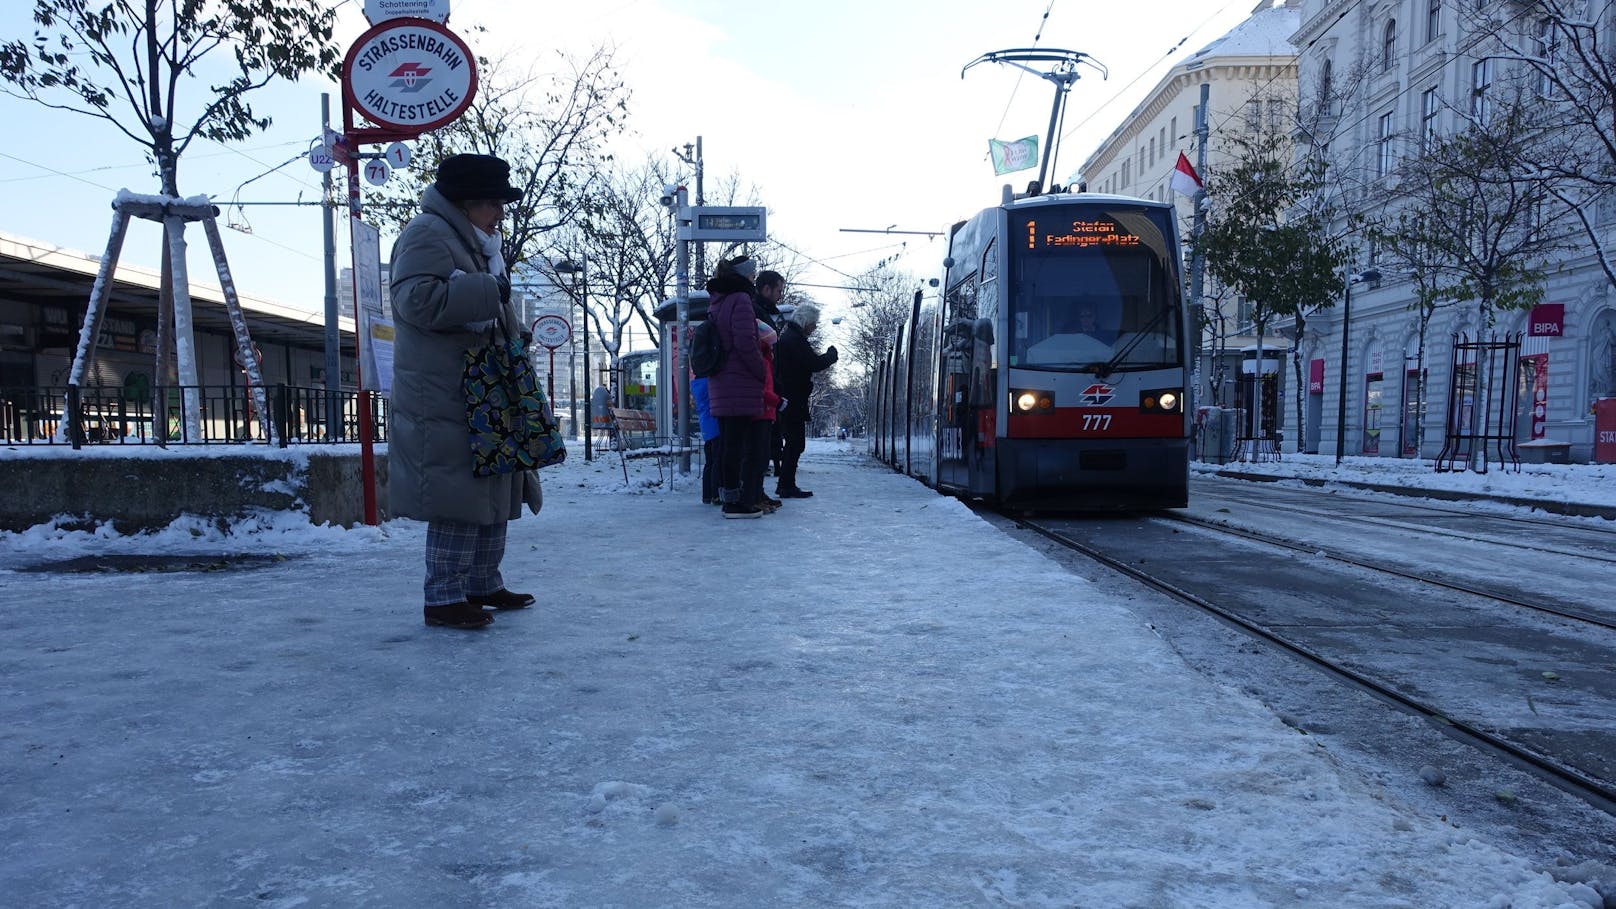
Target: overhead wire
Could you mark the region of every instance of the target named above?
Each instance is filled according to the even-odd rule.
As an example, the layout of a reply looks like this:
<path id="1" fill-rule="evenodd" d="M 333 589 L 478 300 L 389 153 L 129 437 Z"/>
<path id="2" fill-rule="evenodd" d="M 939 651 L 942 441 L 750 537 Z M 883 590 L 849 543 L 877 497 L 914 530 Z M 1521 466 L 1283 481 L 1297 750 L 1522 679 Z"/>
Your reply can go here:
<path id="1" fill-rule="evenodd" d="M 1018 70 L 1016 81 L 1013 85 L 1000 120 L 993 132 L 996 137 L 1002 129 L 1007 119 L 1022 80 L 1026 74 L 1024 70 Z M 1037 47 L 1044 29 L 1047 25 L 1053 6 L 1054 0 L 1049 0 L 1033 39 L 1032 46 Z"/>

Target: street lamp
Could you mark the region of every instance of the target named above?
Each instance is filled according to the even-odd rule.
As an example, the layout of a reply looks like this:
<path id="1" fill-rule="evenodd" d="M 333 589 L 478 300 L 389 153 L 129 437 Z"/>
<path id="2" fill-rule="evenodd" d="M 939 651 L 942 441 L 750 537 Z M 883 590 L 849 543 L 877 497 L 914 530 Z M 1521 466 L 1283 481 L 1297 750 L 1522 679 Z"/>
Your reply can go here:
<path id="1" fill-rule="evenodd" d="M 584 411 L 585 418 L 583 427 L 585 460 L 592 461 L 592 436 L 593 432 L 592 411 L 592 391 L 589 374 L 590 361 L 589 346 L 589 332 L 587 304 L 587 259 L 576 264 L 568 259 L 554 265 L 554 271 L 558 274 L 577 275 L 579 292 L 578 303 L 582 312 L 585 386 Z"/>
<path id="2" fill-rule="evenodd" d="M 1348 355 L 1352 285 L 1360 282 L 1367 283 L 1371 289 L 1378 288 L 1381 277 L 1379 271 L 1372 268 L 1360 273 L 1349 275 L 1346 286 L 1342 318 L 1342 346 L 1338 380 L 1338 411 L 1336 465 L 1340 465 L 1343 459 L 1345 447 L 1345 431 L 1347 383 L 1347 361 Z"/>

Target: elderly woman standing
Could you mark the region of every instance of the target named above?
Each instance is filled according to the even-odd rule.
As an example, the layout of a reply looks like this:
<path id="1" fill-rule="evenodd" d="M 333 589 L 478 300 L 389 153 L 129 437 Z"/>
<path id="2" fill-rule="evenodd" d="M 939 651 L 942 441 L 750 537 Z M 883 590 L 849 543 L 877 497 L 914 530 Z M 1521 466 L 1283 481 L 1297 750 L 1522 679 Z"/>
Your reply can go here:
<path id="1" fill-rule="evenodd" d="M 521 191 L 509 184 L 509 164 L 495 156 L 462 154 L 446 157 L 421 202 L 422 210 L 399 235 L 391 260 L 391 298 L 396 330 L 389 452 L 389 504 L 392 515 L 426 521 L 425 624 L 466 629 L 487 627 L 493 619 L 482 608 L 519 609 L 532 604 L 534 597 L 506 590 L 500 572 L 508 521 L 519 518 L 524 501 L 536 513 L 543 502 L 536 474 L 522 471 L 486 477 L 475 477 L 463 379 L 466 352 L 486 343 L 490 329 L 500 320 L 514 333 L 517 329 L 498 229 L 505 205 L 521 198 Z"/>

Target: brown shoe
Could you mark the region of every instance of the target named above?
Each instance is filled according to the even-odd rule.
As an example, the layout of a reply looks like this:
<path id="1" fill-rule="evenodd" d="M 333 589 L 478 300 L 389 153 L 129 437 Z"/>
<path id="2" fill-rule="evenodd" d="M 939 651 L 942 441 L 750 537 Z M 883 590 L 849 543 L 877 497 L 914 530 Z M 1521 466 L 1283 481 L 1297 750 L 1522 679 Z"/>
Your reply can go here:
<path id="1" fill-rule="evenodd" d="M 480 629 L 492 624 L 493 617 L 484 613 L 480 607 L 464 602 L 445 605 L 429 605 L 424 607 L 424 623 L 429 626 L 441 626 L 460 629 Z"/>
<path id="2" fill-rule="evenodd" d="M 486 606 L 501 610 L 513 610 L 527 608 L 535 603 L 535 597 L 530 594 L 512 592 L 503 588 L 492 593 L 481 595 L 467 595 L 467 602 L 474 606 Z"/>

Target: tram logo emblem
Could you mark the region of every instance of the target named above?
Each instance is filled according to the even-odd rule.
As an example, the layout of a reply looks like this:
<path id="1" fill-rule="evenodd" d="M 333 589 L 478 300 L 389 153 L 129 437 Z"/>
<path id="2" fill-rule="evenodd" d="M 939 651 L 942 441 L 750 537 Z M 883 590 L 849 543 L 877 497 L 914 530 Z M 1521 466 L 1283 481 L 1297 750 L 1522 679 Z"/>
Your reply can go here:
<path id="1" fill-rule="evenodd" d="M 406 62 L 388 75 L 395 80 L 390 83 L 390 87 L 399 88 L 405 93 L 416 93 L 424 89 L 432 80 L 426 78 L 427 73 L 431 72 L 431 68 L 412 62 Z"/>
<path id="2" fill-rule="evenodd" d="M 1095 383 L 1084 389 L 1080 395 L 1080 399 L 1083 404 L 1091 406 L 1099 406 L 1109 403 L 1115 396 L 1115 387 L 1100 383 Z"/>

